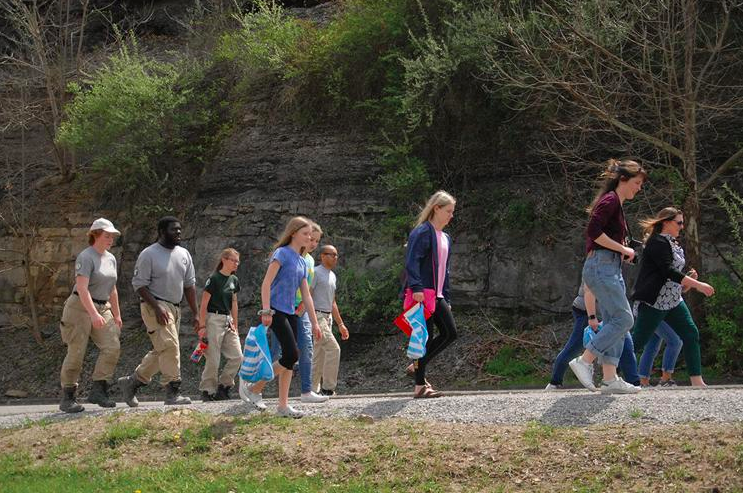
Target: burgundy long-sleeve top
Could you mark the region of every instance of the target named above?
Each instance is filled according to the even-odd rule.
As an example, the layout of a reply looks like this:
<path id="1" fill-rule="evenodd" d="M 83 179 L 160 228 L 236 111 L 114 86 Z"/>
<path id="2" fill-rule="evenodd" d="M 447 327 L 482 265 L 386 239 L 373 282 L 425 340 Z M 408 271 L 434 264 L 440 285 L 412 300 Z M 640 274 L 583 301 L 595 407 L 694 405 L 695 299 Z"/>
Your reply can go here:
<path id="1" fill-rule="evenodd" d="M 616 192 L 612 191 L 603 195 L 595 205 L 591 213 L 589 221 L 586 230 L 586 253 L 596 249 L 603 248 L 594 241 L 604 232 L 610 238 L 623 245 L 627 234 L 626 223 L 620 200 Z"/>

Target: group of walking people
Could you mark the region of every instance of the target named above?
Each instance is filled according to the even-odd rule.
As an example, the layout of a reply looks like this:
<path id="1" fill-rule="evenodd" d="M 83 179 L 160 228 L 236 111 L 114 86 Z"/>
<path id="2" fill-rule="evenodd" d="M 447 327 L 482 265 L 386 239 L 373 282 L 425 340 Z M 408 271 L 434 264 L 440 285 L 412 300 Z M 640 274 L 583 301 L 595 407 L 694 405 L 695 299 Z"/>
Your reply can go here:
<path id="1" fill-rule="evenodd" d="M 194 331 L 206 345 L 204 367 L 199 387 L 203 401 L 228 400 L 243 358 L 238 331 L 238 304 L 239 280 L 235 274 L 240 263 L 240 253 L 231 247 L 222 250 L 216 269 L 206 281 L 198 309 L 195 270 L 190 252 L 181 246 L 182 225 L 176 217 L 168 216 L 158 220 L 158 240 L 143 250 L 136 261 L 132 284 L 140 300 L 140 310 L 152 347 L 132 373 L 118 379 L 123 399 L 131 408 L 138 405 L 137 392 L 160 373 L 159 382 L 165 388 L 165 405 L 189 404 L 192 400 L 180 394 L 180 303 L 184 295 L 192 313 Z M 288 405 L 288 393 L 295 362 L 299 361 L 302 380 L 302 402 L 323 402 L 336 392 L 340 347 L 332 332 L 332 321 L 338 323 L 341 339 L 349 339 L 349 334 L 335 302 L 337 249 L 327 244 L 320 248 L 321 265 L 316 267 L 311 253 L 317 248 L 322 232 L 317 224 L 302 216 L 290 220 L 271 257 L 261 289 L 262 308 L 258 313 L 263 324 L 271 329 L 274 336 L 275 370 L 279 384 L 279 416 L 301 417 L 301 413 Z M 109 251 L 120 233 L 108 219 L 100 218 L 93 222 L 88 233 L 89 246 L 78 255 L 75 265 L 75 286 L 65 303 L 60 324 L 62 339 L 68 347 L 61 371 L 62 396 L 60 410 L 71 413 L 85 410 L 77 401 L 77 387 L 88 342 L 91 338 L 100 351 L 87 401 L 105 407 L 116 407 L 109 386 L 119 359 L 122 322 L 117 289 L 117 261 Z M 263 407 L 259 387 L 246 392 L 256 407 Z M 226 360 L 220 374 L 219 369 L 222 355 Z"/>
<path id="2" fill-rule="evenodd" d="M 702 377 L 699 333 L 682 295 L 685 290 L 694 289 L 709 297 L 714 294 L 714 287 L 697 279 L 697 272 L 691 267 L 683 274 L 686 262 L 683 249 L 677 241 L 684 226 L 683 212 L 675 207 L 665 207 L 655 216 L 639 221 L 644 233 L 643 249 L 640 256 L 638 277 L 628 300 L 622 272 L 622 263 L 636 263 L 637 250 L 624 214 L 623 205 L 626 200 L 632 200 L 639 191 L 647 177 L 645 170 L 636 162 L 610 160 L 602 176 L 604 182 L 588 210 L 590 216 L 586 232 L 586 258 L 582 273 L 582 283 L 573 305 L 574 329 L 566 345 L 556 359 L 552 378 L 546 390 L 561 388 L 567 360 L 569 366 L 584 387 L 606 394 L 638 393 L 643 386 L 648 386 L 652 365 L 662 339 L 666 342 L 660 386 L 676 385 L 672 378 L 677 357 L 682 347 L 692 387 L 706 387 Z M 603 378 L 598 390 L 594 381 L 593 364 L 596 359 L 601 365 Z M 596 332 L 583 351 L 583 329 L 588 325 Z M 638 372 L 635 350 L 643 353 Z M 600 303 L 600 314 L 595 302 Z M 617 375 L 618 366 L 623 376 Z"/>
<path id="3" fill-rule="evenodd" d="M 635 393 L 648 384 L 652 366 L 662 340 L 666 342 L 661 385 L 673 385 L 674 365 L 682 347 L 692 386 L 703 387 L 698 331 L 681 293 L 692 288 L 710 297 L 715 291 L 709 284 L 699 281 L 695 269 L 685 270 L 684 252 L 677 240 L 684 225 L 683 212 L 671 206 L 640 222 L 645 234 L 637 281 L 628 300 L 621 264 L 636 262 L 638 253 L 624 214 L 623 204 L 637 195 L 648 175 L 638 162 L 609 160 L 600 189 L 588 210 L 590 217 L 585 232 L 585 260 L 579 292 L 573 303 L 574 329 L 564 349 L 558 354 L 547 390 L 561 389 L 568 365 L 584 387 L 604 393 Z M 190 404 L 190 399 L 181 395 L 179 331 L 181 316 L 180 302 L 184 295 L 192 313 L 195 333 L 208 341 L 205 366 L 199 388 L 204 401 L 228 399 L 241 363 L 242 352 L 237 330 L 239 281 L 235 274 L 241 257 L 232 247 L 222 251 L 217 267 L 206 283 L 198 310 L 195 271 L 190 253 L 181 246 L 182 223 L 169 215 L 158 222 L 158 241 L 143 250 L 137 259 L 132 284 L 140 298 L 140 312 L 153 347 L 130 375 L 118 379 L 125 403 L 138 406 L 136 394 L 157 372 L 166 391 L 165 404 Z M 350 336 L 335 302 L 337 249 L 327 244 L 320 247 L 320 265 L 316 267 L 313 254 L 323 236 L 321 227 L 303 216 L 290 219 L 274 248 L 261 287 L 260 323 L 271 330 L 273 367 L 278 385 L 278 415 L 301 418 L 302 412 L 289 405 L 288 397 L 294 367 L 298 362 L 302 402 L 323 402 L 336 392 L 340 348 L 332 332 L 332 322 L 337 322 L 342 340 Z M 83 409 L 76 401 L 76 387 L 89 337 L 101 351 L 93 373 L 93 386 L 87 401 L 106 407 L 116 406 L 108 390 L 119 356 L 119 333 L 122 323 L 116 284 L 116 258 L 108 251 L 119 233 L 108 219 L 98 219 L 90 226 L 89 246 L 78 255 L 75 266 L 75 288 L 65 304 L 61 322 L 62 338 L 69 348 L 61 370 L 63 394 L 60 410 L 77 413 Z M 450 276 L 451 238 L 444 230 L 453 218 L 457 200 L 444 190 L 430 196 L 408 237 L 402 295 L 405 310 L 417 302 L 423 304 L 429 317 L 428 331 L 438 330 L 435 337 L 428 337 L 425 354 L 405 369 L 414 380 L 413 398 L 435 398 L 444 395 L 425 378 L 428 365 L 458 337 L 450 302 Z M 267 409 L 261 394 L 268 381 L 241 386 L 241 396 L 260 410 Z M 603 379 L 598 390 L 594 383 L 593 362 L 601 363 Z M 596 332 L 583 350 L 583 327 L 589 326 Z M 227 359 L 221 374 L 217 376 L 221 355 Z M 639 370 L 634 351 L 643 352 Z"/>

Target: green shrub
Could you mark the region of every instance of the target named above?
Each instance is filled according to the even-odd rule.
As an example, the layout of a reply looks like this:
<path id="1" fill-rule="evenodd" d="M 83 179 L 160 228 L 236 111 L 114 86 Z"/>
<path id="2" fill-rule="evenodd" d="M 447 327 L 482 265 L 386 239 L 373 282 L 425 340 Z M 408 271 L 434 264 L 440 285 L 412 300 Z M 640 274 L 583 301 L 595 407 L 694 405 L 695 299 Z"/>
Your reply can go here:
<path id="1" fill-rule="evenodd" d="M 255 4 L 255 11 L 233 15 L 240 25 L 238 30 L 222 35 L 215 53 L 216 59 L 238 62 L 246 73 L 265 71 L 276 73 L 283 77 L 289 77 L 292 71 L 290 67 L 297 55 L 297 49 L 302 38 L 310 30 L 309 25 L 300 21 L 286 16 L 281 5 L 273 0 L 258 0 Z"/>
<path id="2" fill-rule="evenodd" d="M 172 113 L 186 101 L 187 94 L 176 90 L 175 86 L 179 73 L 174 65 L 151 60 L 139 54 L 134 43 L 129 47 L 123 45 L 118 52 L 109 59 L 108 63 L 95 73 L 85 88 L 75 82 L 68 87 L 75 97 L 66 108 L 67 118 L 60 127 L 57 136 L 58 143 L 78 150 L 90 156 L 95 170 L 104 172 L 109 182 L 118 188 L 123 185 L 124 192 L 132 190 L 143 184 L 161 180 L 153 168 L 154 161 L 165 153 L 169 138 L 168 122 Z"/>
<path id="3" fill-rule="evenodd" d="M 722 189 L 715 192 L 718 202 L 727 214 L 733 240 L 737 248 L 732 263 L 732 271 L 737 277 L 733 278 L 729 275 L 720 275 L 712 276 L 709 281 L 715 288 L 715 295 L 706 299 L 707 327 L 702 336 L 716 366 L 720 370 L 731 372 L 740 372 L 743 368 L 743 281 L 739 277 L 743 269 L 743 236 L 740 228 L 743 223 L 743 198 L 725 184 Z"/>
<path id="4" fill-rule="evenodd" d="M 392 322 L 401 310 L 402 304 L 399 298 L 403 269 L 404 252 L 401 246 L 390 250 L 381 261 L 382 266 L 374 269 L 360 269 L 349 267 L 339 270 L 338 277 L 343 280 L 339 285 L 337 296 L 340 311 L 344 314 L 344 318 L 349 320 L 356 324 L 373 323 L 378 331 L 393 327 Z"/>
<path id="5" fill-rule="evenodd" d="M 136 41 L 132 35 L 84 85 L 74 83 L 69 86 L 74 98 L 66 107 L 67 118 L 58 129 L 57 140 L 60 144 L 77 150 L 90 159 L 92 171 L 99 173 L 94 182 L 102 196 L 110 196 L 113 191 L 116 197 L 145 206 L 155 204 L 167 197 L 183 191 L 183 184 L 188 186 L 194 173 L 198 173 L 223 137 L 229 133 L 230 106 L 225 88 L 231 86 L 230 76 L 220 72 L 220 66 L 204 66 L 196 62 L 164 63 L 139 54 Z"/>

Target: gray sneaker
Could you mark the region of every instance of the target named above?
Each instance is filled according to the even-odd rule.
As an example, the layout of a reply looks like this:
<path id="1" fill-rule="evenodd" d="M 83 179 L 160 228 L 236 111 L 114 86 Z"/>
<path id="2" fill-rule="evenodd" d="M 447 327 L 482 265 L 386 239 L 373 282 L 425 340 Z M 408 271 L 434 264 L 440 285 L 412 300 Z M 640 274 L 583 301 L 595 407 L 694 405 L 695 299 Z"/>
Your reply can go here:
<path id="1" fill-rule="evenodd" d="M 664 380 L 662 380 L 658 382 L 657 387 L 664 388 L 668 388 L 677 387 L 677 383 L 672 379 L 671 379 L 663 381 Z"/>
<path id="2" fill-rule="evenodd" d="M 601 394 L 633 394 L 637 393 L 641 391 L 641 387 L 630 384 L 624 381 L 621 377 L 617 376 L 616 379 L 611 382 L 602 382 L 600 390 Z"/>
<path id="3" fill-rule="evenodd" d="M 276 415 L 280 417 L 287 417 L 297 419 L 304 417 L 304 413 L 291 407 L 292 406 L 288 406 L 284 408 L 279 407 L 277 410 Z"/>
<path id="4" fill-rule="evenodd" d="M 569 366 L 582 385 L 589 390 L 593 391 L 597 390 L 593 382 L 594 370 L 593 365 L 585 362 L 582 360 L 581 356 L 579 356 L 569 362 Z"/>
<path id="5" fill-rule="evenodd" d="M 252 403 L 258 410 L 263 411 L 267 409 L 267 407 L 262 398 L 262 394 L 258 393 L 254 393 L 250 391 L 250 385 L 246 382 L 241 379 L 238 388 L 238 392 L 241 399 L 242 400 L 247 403 Z"/>
<path id="6" fill-rule="evenodd" d="M 563 389 L 563 385 L 560 384 L 558 385 L 550 383 L 548 383 L 544 390 L 547 391 L 552 391 L 561 390 Z"/>
<path id="7" fill-rule="evenodd" d="M 300 399 L 302 403 L 321 403 L 325 402 L 329 400 L 329 396 L 325 395 L 321 395 L 311 391 L 307 393 L 302 393 Z"/>

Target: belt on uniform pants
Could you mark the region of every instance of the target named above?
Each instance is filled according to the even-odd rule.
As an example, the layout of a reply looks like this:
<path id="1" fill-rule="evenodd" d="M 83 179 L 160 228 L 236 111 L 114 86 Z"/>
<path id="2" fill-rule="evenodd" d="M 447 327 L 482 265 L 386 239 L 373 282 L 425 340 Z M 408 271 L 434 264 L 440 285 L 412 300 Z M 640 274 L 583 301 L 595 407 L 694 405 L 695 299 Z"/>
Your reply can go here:
<path id="1" fill-rule="evenodd" d="M 320 313 L 326 315 L 331 315 L 331 312 L 329 312 L 318 310 L 314 310 L 318 313 Z"/>
<path id="2" fill-rule="evenodd" d="M 163 299 L 154 295 L 151 296 L 156 300 L 168 303 L 175 306 L 175 307 L 179 307 L 180 305 L 180 303 L 176 303 L 165 299 Z M 140 299 L 140 303 L 145 303 L 145 300 L 141 298 Z"/>
<path id="3" fill-rule="evenodd" d="M 208 314 L 209 313 L 220 315 L 231 315 L 231 313 L 218 310 L 208 310 Z"/>
<path id="4" fill-rule="evenodd" d="M 91 298 L 93 302 L 100 305 L 101 304 L 106 305 L 104 304 L 108 303 L 108 300 L 99 300 Z M 79 294 L 77 292 L 73 292 L 72 294 L 78 297 L 79 297 Z"/>

